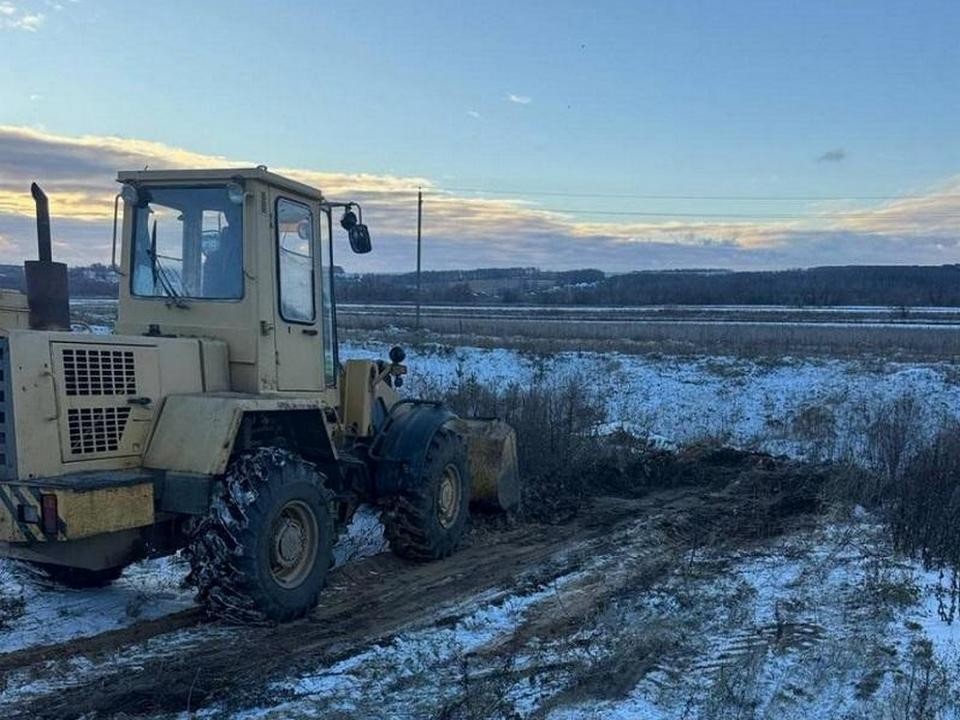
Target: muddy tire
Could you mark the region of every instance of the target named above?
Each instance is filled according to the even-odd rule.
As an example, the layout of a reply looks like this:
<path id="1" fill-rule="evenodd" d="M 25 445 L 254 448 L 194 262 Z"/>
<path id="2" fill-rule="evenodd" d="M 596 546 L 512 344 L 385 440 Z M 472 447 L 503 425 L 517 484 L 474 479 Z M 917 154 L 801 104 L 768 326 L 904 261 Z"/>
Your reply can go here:
<path id="1" fill-rule="evenodd" d="M 325 477 L 312 465 L 293 453 L 276 448 L 258 448 L 241 455 L 232 462 L 225 475 L 223 492 L 213 503 L 208 517 L 199 524 L 186 551 L 192 569 L 187 581 L 197 587 L 199 601 L 210 617 L 238 623 L 284 622 L 303 616 L 315 607 L 331 564 L 334 529 L 333 494 L 325 485 Z"/>
<path id="2" fill-rule="evenodd" d="M 470 480 L 467 464 L 467 446 L 458 434 L 448 428 L 441 428 L 434 436 L 427 451 L 421 477 L 406 483 L 398 495 L 389 505 L 384 515 L 385 534 L 394 553 L 405 558 L 424 561 L 439 559 L 450 555 L 460 543 L 467 529 L 469 520 Z"/>
<path id="3" fill-rule="evenodd" d="M 57 585 L 74 589 L 85 589 L 106 587 L 119 578 L 123 570 L 123 566 L 94 570 L 42 563 L 31 563 L 35 572 L 44 584 Z"/>

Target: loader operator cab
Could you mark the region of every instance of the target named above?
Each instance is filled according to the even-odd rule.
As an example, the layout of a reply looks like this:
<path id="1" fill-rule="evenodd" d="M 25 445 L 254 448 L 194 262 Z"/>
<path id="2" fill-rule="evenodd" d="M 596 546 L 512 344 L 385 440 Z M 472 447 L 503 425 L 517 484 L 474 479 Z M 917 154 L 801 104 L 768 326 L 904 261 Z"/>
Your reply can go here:
<path id="1" fill-rule="evenodd" d="M 358 217 L 356 203 L 329 203 L 318 190 L 258 168 L 242 170 L 168 171 L 120 172 L 122 210 L 120 303 L 117 328 L 120 333 L 205 337 L 223 340 L 228 347 L 231 389 L 243 392 L 328 392 L 337 389 L 338 368 L 333 271 L 334 210 L 344 210 L 340 222 L 355 252 L 370 251 L 369 233 Z"/>

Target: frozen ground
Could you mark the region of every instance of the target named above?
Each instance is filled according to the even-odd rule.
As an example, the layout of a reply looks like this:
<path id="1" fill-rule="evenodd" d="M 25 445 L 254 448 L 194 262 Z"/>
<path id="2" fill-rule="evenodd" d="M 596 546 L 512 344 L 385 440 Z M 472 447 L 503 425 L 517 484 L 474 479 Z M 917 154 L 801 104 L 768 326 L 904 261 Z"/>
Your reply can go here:
<path id="1" fill-rule="evenodd" d="M 457 621 L 413 629 L 328 666 L 318 667 L 272 688 L 284 701 L 235 713 L 245 719 L 381 717 L 402 718 L 663 718 L 789 718 L 799 720 L 846 718 L 953 717 L 960 707 L 956 678 L 960 665 L 960 627 L 943 622 L 936 605 L 940 582 L 912 566 L 879 559 L 890 555 L 879 528 L 865 521 L 836 524 L 828 522 L 740 552 L 695 552 L 652 584 L 640 582 L 654 559 L 642 521 L 616 534 L 620 553 L 594 552 L 578 570 L 516 594 L 478 597 L 460 608 L 447 608 Z M 225 713 L 223 707 L 208 709 L 210 717 Z"/>
<path id="2" fill-rule="evenodd" d="M 814 720 L 833 718 L 947 718 L 960 716 L 960 634 L 951 577 L 941 577 L 892 552 L 882 531 L 864 512 L 849 518 L 826 518 L 778 537 L 733 548 L 678 547 L 646 516 L 618 527 L 600 542 L 585 540 L 555 549 L 562 555 L 555 573 L 483 589 L 432 607 L 433 596 L 423 594 L 424 614 L 367 644 L 339 646 L 328 661 L 300 661 L 285 679 L 270 678 L 258 700 L 241 709 L 221 703 L 206 706 L 199 714 L 168 709 L 159 714 L 172 717 L 319 718 L 376 717 L 415 718 L 792 718 Z M 532 355 L 510 350 L 428 346 L 408 349 L 406 393 L 430 395 L 471 379 L 492 387 L 582 377 L 608 411 L 601 433 L 620 426 L 678 444 L 713 437 L 740 446 L 807 458 L 862 457 L 870 452 L 870 426 L 897 401 L 908 397 L 923 434 L 960 415 L 958 376 L 950 363 L 903 364 L 838 360 L 784 360 L 773 365 L 722 357 L 683 359 L 591 353 Z M 180 586 L 186 569 L 176 558 L 139 563 L 112 587 L 94 591 L 50 590 L 8 564 L 0 564 L 0 597 L 23 598 L 22 612 L 0 627 L 0 655 L 126 627 L 193 607 L 190 593 Z M 117 650 L 114 658 L 89 661 L 82 657 L 0 676 L 0 718 L 25 703 L 82 687 L 95 695 L 111 677 L 127 674 L 136 679 L 199 643 L 197 630 L 180 630 Z M 386 547 L 376 514 L 363 510 L 334 551 L 340 566 L 380 552 Z M 387 357 L 387 344 L 346 342 L 341 357 Z M 374 586 L 383 581 L 376 563 L 361 580 Z M 224 631 L 221 644 L 237 643 L 243 636 Z"/>
<path id="3" fill-rule="evenodd" d="M 120 580 L 105 588 L 82 590 L 72 590 L 53 585 L 27 570 L 7 561 L 0 560 L 0 591 L 6 598 L 21 598 L 24 602 L 23 615 L 0 627 L 0 654 L 32 646 L 58 643 L 71 638 L 94 635 L 182 610 L 193 605 L 192 593 L 180 587 L 187 568 L 176 556 L 137 563 L 126 569 Z"/>
<path id="4" fill-rule="evenodd" d="M 193 590 L 183 584 L 189 568 L 178 555 L 139 562 L 126 569 L 119 580 L 104 588 L 84 590 L 72 590 L 51 584 L 35 573 L 12 562 L 0 560 L 0 599 L 7 598 L 9 602 L 23 600 L 22 612 L 7 612 L 12 618 L 8 623 L 0 623 L 0 655 L 32 646 L 60 643 L 72 638 L 87 637 L 163 616 L 193 607 Z M 387 548 L 377 511 L 362 505 L 334 548 L 335 564 L 339 565 L 382 552 Z"/>

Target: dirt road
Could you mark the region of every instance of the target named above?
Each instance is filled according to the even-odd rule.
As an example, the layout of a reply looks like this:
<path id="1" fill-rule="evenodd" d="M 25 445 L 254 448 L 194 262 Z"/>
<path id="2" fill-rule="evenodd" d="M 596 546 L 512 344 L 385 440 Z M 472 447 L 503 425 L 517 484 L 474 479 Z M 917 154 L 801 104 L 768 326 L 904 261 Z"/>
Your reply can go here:
<path id="1" fill-rule="evenodd" d="M 264 705 L 274 706 L 295 694 L 284 680 L 307 674 L 391 641 L 398 633 L 413 629 L 454 627 L 480 605 L 530 593 L 549 594 L 561 584 L 553 608 L 477 654 L 490 662 L 510 656 L 533 636 L 543 641 L 564 634 L 623 594 L 650 586 L 690 551 L 708 544 L 739 542 L 780 530 L 799 515 L 813 510 L 811 489 L 802 482 L 782 483 L 783 468 L 761 455 L 718 456 L 676 488 L 651 492 L 639 498 L 598 498 L 589 502 L 575 518 L 559 525 L 528 523 L 510 525 L 498 519 L 478 523 L 466 548 L 445 561 L 417 566 L 385 553 L 335 570 L 317 610 L 305 620 L 278 627 L 239 628 L 201 622 L 198 612 L 191 610 L 89 638 L 0 655 L 0 690 L 7 694 L 0 715 L 9 718 L 130 717 L 176 714 L 206 708 L 216 715 Z M 648 669 L 640 663 L 618 680 L 627 684 Z"/>

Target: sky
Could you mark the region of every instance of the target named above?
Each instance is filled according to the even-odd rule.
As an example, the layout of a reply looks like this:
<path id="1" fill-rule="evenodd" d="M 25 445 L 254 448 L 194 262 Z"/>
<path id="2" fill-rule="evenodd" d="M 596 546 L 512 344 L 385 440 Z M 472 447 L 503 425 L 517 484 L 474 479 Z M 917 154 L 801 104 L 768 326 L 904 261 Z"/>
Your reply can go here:
<path id="1" fill-rule="evenodd" d="M 429 269 L 502 266 L 595 267 L 612 272 L 681 267 L 763 269 L 839 264 L 938 264 L 960 262 L 960 2 L 730 0 L 726 2 L 409 2 L 169 1 L 148 5 L 110 0 L 0 0 L 0 262 L 19 262 L 34 251 L 30 182 L 37 179 L 50 193 L 57 255 L 72 264 L 109 260 L 115 171 L 142 168 L 266 165 L 318 186 L 331 199 L 362 201 L 374 241 L 374 254 L 339 258 L 351 271 L 407 271 L 415 266 L 416 188 L 424 188 L 424 266 Z"/>

